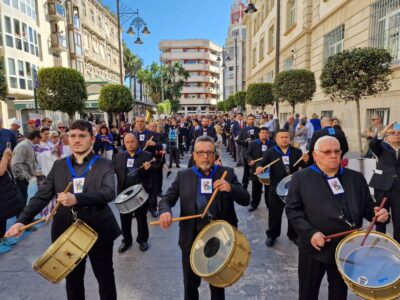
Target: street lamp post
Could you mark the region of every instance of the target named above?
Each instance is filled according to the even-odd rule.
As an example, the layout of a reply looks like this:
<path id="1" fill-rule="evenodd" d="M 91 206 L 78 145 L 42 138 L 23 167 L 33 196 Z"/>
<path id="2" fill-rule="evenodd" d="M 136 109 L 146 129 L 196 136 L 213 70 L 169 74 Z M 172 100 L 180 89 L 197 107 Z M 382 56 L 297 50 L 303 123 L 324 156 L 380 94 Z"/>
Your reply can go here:
<path id="1" fill-rule="evenodd" d="M 225 100 L 226 94 L 225 90 L 226 86 L 226 68 L 225 61 L 230 61 L 230 57 L 228 56 L 224 46 L 221 55 L 222 53 L 222 63 L 221 67 L 223 68 L 223 100 Z M 217 60 L 219 62 L 221 62 L 221 57 L 218 57 Z"/>

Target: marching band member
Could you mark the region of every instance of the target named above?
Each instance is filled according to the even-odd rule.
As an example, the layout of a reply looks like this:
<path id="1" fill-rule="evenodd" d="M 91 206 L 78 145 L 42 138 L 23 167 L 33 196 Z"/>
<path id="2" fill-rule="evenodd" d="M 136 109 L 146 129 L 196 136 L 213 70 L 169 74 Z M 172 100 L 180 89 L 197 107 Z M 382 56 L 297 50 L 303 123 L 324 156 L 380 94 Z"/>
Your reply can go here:
<path id="1" fill-rule="evenodd" d="M 130 133 L 126 133 L 123 141 L 126 149 L 126 151 L 117 154 L 114 160 L 114 166 L 118 181 L 117 188 L 118 195 L 124 190 L 136 184 L 141 184 L 150 197 L 152 191 L 151 184 L 150 171 L 151 165 L 149 161 L 152 159 L 152 154 L 139 148 L 138 147 L 138 141 L 135 135 Z M 146 251 L 148 248 L 149 231 L 147 221 L 148 200 L 143 205 L 132 213 L 124 214 L 120 214 L 121 224 L 123 239 L 118 251 L 118 252 L 122 253 L 132 246 L 132 236 L 131 229 L 133 214 L 136 218 L 138 235 L 136 241 L 140 246 L 140 251 Z M 134 171 L 134 170 L 144 165 L 144 168 Z"/>
<path id="2" fill-rule="evenodd" d="M 219 189 L 220 193 L 218 193 L 215 200 L 210 207 L 210 214 L 216 219 L 224 220 L 228 222 L 233 226 L 237 227 L 238 220 L 235 211 L 234 202 L 244 206 L 249 204 L 249 194 L 243 188 L 238 181 L 233 169 L 214 165 L 215 159 L 215 147 L 213 139 L 207 136 L 197 138 L 194 149 L 194 156 L 195 166 L 180 171 L 164 197 L 160 202 L 159 206 L 160 218 L 160 226 L 164 229 L 168 228 L 172 222 L 172 214 L 171 209 L 180 197 L 180 206 L 181 216 L 188 216 L 202 213 L 208 202 L 214 189 Z M 196 237 L 201 230 L 209 222 L 203 218 L 184 221 L 180 224 L 179 241 L 179 245 L 182 251 L 182 262 L 185 296 L 185 300 L 193 300 L 199 298 L 198 290 L 201 280 L 192 270 L 190 266 L 189 256 L 192 245 Z M 225 298 L 224 289 L 215 287 L 210 285 L 211 295 L 211 299 L 216 300 L 222 300 Z M 228 173 L 225 180 L 220 179 L 225 169 Z M 210 186 L 207 190 L 206 186 Z"/>
<path id="3" fill-rule="evenodd" d="M 273 164 L 270 168 L 269 206 L 269 215 L 266 245 L 271 248 L 274 244 L 276 239 L 280 236 L 281 230 L 282 215 L 284 210 L 284 204 L 277 194 L 276 191 L 277 186 L 282 179 L 292 173 L 298 170 L 299 166 L 304 167 L 306 161 L 308 161 L 308 154 L 303 155 L 301 150 L 293 147 L 290 144 L 289 132 L 284 129 L 279 129 L 276 134 L 276 145 L 269 149 L 265 152 L 262 160 L 258 164 L 256 171 L 257 174 L 263 174 L 263 167 L 277 159 L 281 159 L 277 163 Z M 287 235 L 289 239 L 296 244 L 298 235 L 288 221 L 288 230 Z M 303 161 L 296 166 L 293 165 L 303 156 Z"/>
<path id="4" fill-rule="evenodd" d="M 204 116 L 201 119 L 201 125 L 199 129 L 195 131 L 194 139 L 196 140 L 198 137 L 203 136 L 208 136 L 212 138 L 215 143 L 218 139 L 216 132 L 214 127 L 210 126 L 210 121 L 212 121 L 208 118 L 210 117 Z"/>
<path id="5" fill-rule="evenodd" d="M 38 213 L 49 203 L 53 196 L 57 196 L 57 201 L 62 204 L 54 217 L 51 236 L 53 242 L 67 229 L 71 226 L 76 216 L 95 230 L 98 234 L 98 238 L 92 249 L 88 253 L 94 273 L 99 285 L 100 299 L 105 300 L 112 300 L 117 299 L 113 265 L 113 241 L 122 233 L 108 203 L 115 199 L 115 175 L 112 161 L 99 157 L 92 152 L 92 145 L 94 140 L 92 124 L 83 120 L 77 120 L 72 125 L 69 132 L 69 140 L 72 151 L 72 155 L 55 162 L 45 182 L 20 215 L 16 222 L 5 235 L 12 236 L 21 234 L 19 231 L 21 227 L 31 222 Z M 85 257 L 66 278 L 67 299 L 72 300 L 85 300 L 84 278 L 86 259 Z M 73 192 L 62 193 L 71 180 L 73 184 Z"/>
<path id="6" fill-rule="evenodd" d="M 255 160 L 261 158 L 266 151 L 274 146 L 275 146 L 275 142 L 269 139 L 269 133 L 267 127 L 261 127 L 259 133 L 258 132 L 259 139 L 251 142 L 250 143 L 244 158 L 248 164 L 251 168 L 252 188 L 252 197 L 249 210 L 250 212 L 256 210 L 260 202 L 263 184 L 259 181 L 256 175 L 254 174 L 256 169 L 256 164 Z M 264 184 L 264 197 L 267 209 L 269 206 L 268 196 L 269 194 L 269 186 Z"/>
<path id="7" fill-rule="evenodd" d="M 375 213 L 378 222 L 385 222 L 389 219 L 386 209 L 379 210 L 375 207 L 366 181 L 361 173 L 348 169 L 340 168 L 341 155 L 340 142 L 333 136 L 324 136 L 316 141 L 313 154 L 315 163 L 310 167 L 293 174 L 287 198 L 286 212 L 290 222 L 299 235 L 299 260 L 298 265 L 299 287 L 299 300 L 317 300 L 322 279 L 327 272 L 329 287 L 329 300 L 342 300 L 347 299 L 347 287 L 340 274 L 335 263 L 335 249 L 341 239 L 325 240 L 325 236 L 361 227 L 363 218 L 371 220 Z"/>

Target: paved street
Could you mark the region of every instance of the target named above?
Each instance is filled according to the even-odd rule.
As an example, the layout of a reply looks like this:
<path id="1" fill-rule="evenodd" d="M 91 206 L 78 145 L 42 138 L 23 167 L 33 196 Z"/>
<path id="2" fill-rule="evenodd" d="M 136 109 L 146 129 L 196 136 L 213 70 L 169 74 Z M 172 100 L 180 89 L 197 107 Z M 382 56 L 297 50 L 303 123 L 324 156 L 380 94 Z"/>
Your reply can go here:
<path id="1" fill-rule="evenodd" d="M 237 206 L 239 221 L 239 228 L 251 242 L 252 258 L 249 266 L 245 274 L 239 282 L 226 290 L 227 299 L 297 299 L 297 248 L 287 239 L 285 234 L 279 238 L 273 249 L 265 248 L 265 232 L 267 225 L 267 212 L 264 203 L 253 213 L 249 213 L 246 207 Z M 142 253 L 137 244 L 121 255 L 116 250 L 120 243 L 121 237 L 116 241 L 114 258 L 116 281 L 119 299 L 183 299 L 183 289 L 180 256 L 180 250 L 177 244 L 179 224 L 173 224 L 169 231 L 164 231 L 157 227 L 150 227 L 149 251 Z M 10 252 L 0 256 L 0 299 L 4 300 L 13 299 L 55 300 L 66 299 L 65 293 L 64 282 L 57 285 L 50 283 L 33 271 L 31 267 L 33 263 L 45 250 L 50 244 L 50 226 L 45 226 L 30 235 Z M 87 263 L 86 286 L 87 299 L 99 299 L 97 289 L 97 283 L 94 277 L 89 263 Z M 201 286 L 200 299 L 209 299 L 209 287 L 203 282 Z M 327 299 L 327 285 L 324 281 L 320 299 Z M 164 183 L 164 192 L 170 184 L 176 173 L 175 168 L 173 174 Z M 232 160 L 225 154 L 222 162 L 227 165 L 233 165 Z M 242 176 L 242 168 L 235 168 L 240 180 Z M 286 233 L 286 217 L 283 222 L 283 233 Z M 133 234 L 136 235 L 136 223 L 134 222 Z M 360 299 L 352 295 L 348 299 Z M 186 157 L 182 166 L 188 161 Z M 179 211 L 175 210 L 174 214 L 178 215 Z"/>

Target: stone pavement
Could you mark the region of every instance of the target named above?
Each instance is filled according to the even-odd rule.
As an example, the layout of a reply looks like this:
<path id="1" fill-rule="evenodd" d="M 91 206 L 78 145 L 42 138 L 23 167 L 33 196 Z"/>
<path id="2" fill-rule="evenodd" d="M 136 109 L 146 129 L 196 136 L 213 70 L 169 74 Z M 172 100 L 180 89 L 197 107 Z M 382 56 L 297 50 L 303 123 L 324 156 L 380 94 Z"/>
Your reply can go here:
<path id="1" fill-rule="evenodd" d="M 252 256 L 249 267 L 242 278 L 234 285 L 226 289 L 227 299 L 259 299 L 278 300 L 297 299 L 297 250 L 294 244 L 289 241 L 286 236 L 287 221 L 285 216 L 283 222 L 282 234 L 272 249 L 265 246 L 265 233 L 268 215 L 265 205 L 261 200 L 261 205 L 255 212 L 249 213 L 246 207 L 236 206 L 239 220 L 239 228 L 247 237 L 251 244 Z M 121 237 L 116 241 L 114 249 L 114 262 L 118 299 L 127 300 L 154 299 L 183 299 L 183 289 L 180 250 L 177 244 L 179 225 L 174 223 L 168 231 L 164 231 L 157 227 L 150 227 L 149 251 L 141 252 L 136 244 L 125 253 L 119 254 L 117 249 L 121 241 Z M 41 256 L 50 244 L 50 226 L 44 226 L 20 243 L 10 252 L 0 256 L 0 300 L 7 300 L 40 300 L 57 300 L 66 299 L 64 281 L 57 285 L 52 284 L 32 270 L 32 265 L 37 258 Z M 85 282 L 87 299 L 99 299 L 98 292 L 98 287 L 89 262 L 87 268 Z M 209 299 L 209 287 L 203 280 L 200 290 L 200 299 Z M 176 174 L 177 169 L 173 169 L 173 173 L 164 183 L 163 191 L 167 190 Z M 325 279 L 320 294 L 320 299 L 327 299 L 327 284 Z M 223 164 L 230 166 L 234 166 L 231 159 L 223 150 Z M 243 168 L 235 168 L 236 173 L 241 182 Z M 349 299 L 360 299 L 349 291 Z M 136 222 L 133 221 L 133 235 L 136 236 Z M 188 158 L 186 157 L 181 165 L 185 166 Z M 175 208 L 174 215 L 178 215 L 179 211 Z M 118 213 L 112 203 L 113 211 Z M 149 216 L 149 222 L 153 219 Z"/>

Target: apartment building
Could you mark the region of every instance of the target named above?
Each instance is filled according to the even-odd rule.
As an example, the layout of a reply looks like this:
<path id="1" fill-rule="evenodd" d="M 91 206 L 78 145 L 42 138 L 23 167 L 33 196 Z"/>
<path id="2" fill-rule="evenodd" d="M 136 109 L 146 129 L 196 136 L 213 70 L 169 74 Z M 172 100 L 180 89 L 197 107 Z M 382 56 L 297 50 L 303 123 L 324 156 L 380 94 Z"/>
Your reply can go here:
<path id="1" fill-rule="evenodd" d="M 205 39 L 191 39 L 189 40 L 164 40 L 159 43 L 159 48 L 162 53 L 161 58 L 164 64 L 171 64 L 175 62 L 181 62 L 184 69 L 188 71 L 190 76 L 185 83 L 180 101 L 181 107 L 179 113 L 188 114 L 204 113 L 208 114 L 216 111 L 216 104 L 221 98 L 222 91 L 221 78 L 221 65 L 219 57 L 221 56 L 222 48 L 210 41 Z"/>
<path id="2" fill-rule="evenodd" d="M 377 47 L 389 49 L 393 57 L 393 63 L 392 67 L 394 74 L 390 91 L 361 101 L 362 128 L 370 124 L 372 115 L 376 113 L 381 115 L 385 124 L 399 119 L 400 111 L 400 103 L 398 99 L 400 95 L 400 47 L 400 24 L 398 20 L 400 16 L 400 0 L 281 0 L 280 10 L 281 14 L 280 23 L 280 70 L 303 68 L 309 69 L 314 72 L 317 82 L 317 90 L 312 101 L 308 103 L 296 106 L 296 112 L 310 116 L 314 112 L 321 116 L 326 115 L 338 117 L 349 141 L 352 150 L 357 151 L 357 124 L 355 112 L 356 108 L 355 103 L 332 102 L 321 91 L 319 78 L 324 64 L 328 57 L 346 49 L 358 47 Z M 257 12 L 246 16 L 244 20 L 248 32 L 246 42 L 247 50 L 246 85 L 257 82 L 272 82 L 274 77 L 275 55 L 275 37 L 277 22 L 276 17 L 277 9 L 275 0 L 257 0 L 253 2 L 257 8 Z M 280 121 L 284 122 L 291 111 L 290 105 L 286 103 L 280 103 Z"/>

